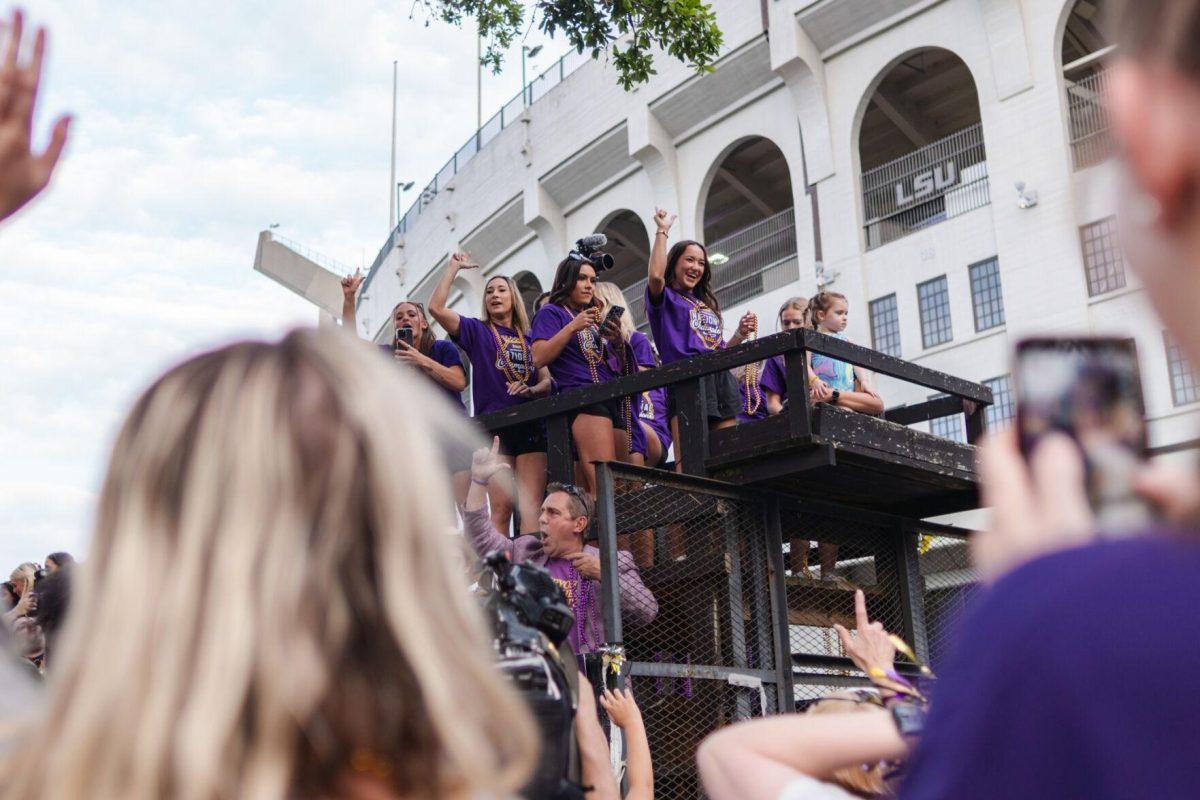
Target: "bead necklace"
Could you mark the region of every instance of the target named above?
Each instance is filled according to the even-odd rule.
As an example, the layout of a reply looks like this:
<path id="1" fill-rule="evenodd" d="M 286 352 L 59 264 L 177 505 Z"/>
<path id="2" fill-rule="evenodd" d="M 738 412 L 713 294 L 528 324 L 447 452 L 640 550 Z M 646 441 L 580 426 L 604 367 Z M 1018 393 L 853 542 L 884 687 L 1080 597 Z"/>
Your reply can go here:
<path id="1" fill-rule="evenodd" d="M 519 334 L 514 338 L 506 336 L 502 337 L 494 323 L 489 321 L 488 326 L 493 335 L 497 350 L 498 358 L 498 365 L 509 383 L 526 383 L 532 375 L 532 359 L 525 338 Z M 507 345 L 517 343 L 522 356 L 522 366 L 519 367 L 513 363 Z"/>
<path id="2" fill-rule="evenodd" d="M 747 416 L 753 417 L 762 406 L 762 391 L 760 381 L 761 361 L 746 365 L 743 376 L 744 388 L 744 409 Z M 758 333 L 753 330 L 747 340 L 754 341 Z"/>
<path id="3" fill-rule="evenodd" d="M 580 634 L 581 652 L 593 649 L 588 632 L 588 622 L 592 617 L 592 613 L 595 603 L 595 595 L 592 582 L 581 575 L 572 563 L 568 565 L 571 572 L 570 584 L 572 591 L 572 609 L 575 613 L 576 624 L 580 626 L 579 630 Z"/>

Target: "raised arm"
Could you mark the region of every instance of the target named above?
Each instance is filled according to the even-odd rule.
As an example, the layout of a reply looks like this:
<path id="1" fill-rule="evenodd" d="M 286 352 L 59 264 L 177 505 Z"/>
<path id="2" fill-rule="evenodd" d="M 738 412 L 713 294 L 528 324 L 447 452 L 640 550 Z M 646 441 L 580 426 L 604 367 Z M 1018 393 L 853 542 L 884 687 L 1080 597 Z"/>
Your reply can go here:
<path id="1" fill-rule="evenodd" d="M 599 310 L 595 308 L 586 308 L 577 315 L 566 325 L 549 339 L 543 339 L 535 340 L 532 345 L 532 351 L 534 362 L 539 368 L 547 366 L 558 358 L 574 335 L 590 326 L 599 322 Z"/>
<path id="2" fill-rule="evenodd" d="M 656 230 L 648 267 L 648 278 L 647 287 L 651 300 L 656 303 L 661 297 L 666 284 L 667 252 L 667 243 L 670 229 L 678 217 L 660 208 L 655 211 L 654 219 Z"/>
<path id="3" fill-rule="evenodd" d="M 451 336 L 457 336 L 460 325 L 460 318 L 457 312 L 447 308 L 446 304 L 454 280 L 460 270 L 478 268 L 478 264 L 471 263 L 468 253 L 455 252 L 451 256 L 441 279 L 435 289 L 429 302 L 428 309 L 429 313 L 443 328 Z"/>
<path id="4" fill-rule="evenodd" d="M 500 550 L 512 557 L 514 548 L 513 542 L 495 529 L 490 519 L 488 504 L 488 485 L 493 476 L 510 467 L 498 458 L 499 438 L 494 436 L 491 448 L 481 448 L 473 454 L 471 468 L 471 482 L 463 508 L 463 517 L 465 534 L 473 549 L 480 558 L 492 551 Z"/>
<path id="5" fill-rule="evenodd" d="M 726 344 L 727 347 L 733 347 L 749 338 L 757 329 L 758 322 L 756 314 L 752 311 L 747 311 L 740 320 L 738 328 L 735 333 Z"/>
<path id="6" fill-rule="evenodd" d="M 0 70 L 0 221 L 22 207 L 47 186 L 67 140 L 70 116 L 60 116 L 54 123 L 49 143 L 41 154 L 35 154 L 32 147 L 32 125 L 46 43 L 45 28 L 38 28 L 34 35 L 31 53 L 21 54 L 24 20 L 20 11 L 15 11 L 8 26 L 8 39 Z"/>
<path id="7" fill-rule="evenodd" d="M 356 318 L 356 301 L 357 293 L 364 279 L 360 270 L 356 270 L 355 274 L 341 278 L 341 286 L 343 294 L 342 317 L 342 326 L 357 335 Z"/>
<path id="8" fill-rule="evenodd" d="M 610 752 L 607 740 L 598 718 L 593 687 L 581 671 L 579 678 L 579 698 L 574 727 L 580 755 L 581 780 L 585 787 L 592 787 L 586 796 L 591 800 L 620 800 L 620 793 L 611 770 Z"/>
<path id="9" fill-rule="evenodd" d="M 641 713 L 629 688 L 615 691 L 606 689 L 599 700 L 612 721 L 624 732 L 627 757 L 627 772 L 629 789 L 623 800 L 654 800 L 654 783 L 651 756 L 646 732 Z"/>

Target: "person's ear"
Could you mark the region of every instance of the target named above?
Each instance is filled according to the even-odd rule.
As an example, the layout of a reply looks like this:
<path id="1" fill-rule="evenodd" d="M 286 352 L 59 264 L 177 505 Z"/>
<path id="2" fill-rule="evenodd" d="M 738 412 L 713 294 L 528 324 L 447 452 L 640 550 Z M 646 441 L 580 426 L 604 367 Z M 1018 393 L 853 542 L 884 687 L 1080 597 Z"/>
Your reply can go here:
<path id="1" fill-rule="evenodd" d="M 589 518 L 585 516 L 575 518 L 574 523 L 574 532 L 586 540 L 586 532 L 590 522 Z"/>
<path id="2" fill-rule="evenodd" d="M 1200 161 L 1195 143 L 1195 124 L 1197 111 L 1200 107 L 1200 94 L 1173 71 L 1124 60 L 1113 66 L 1110 77 L 1109 102 L 1113 130 L 1132 178 L 1139 189 L 1156 202 L 1159 212 L 1159 224 L 1169 228 L 1177 224 L 1187 212 Z"/>

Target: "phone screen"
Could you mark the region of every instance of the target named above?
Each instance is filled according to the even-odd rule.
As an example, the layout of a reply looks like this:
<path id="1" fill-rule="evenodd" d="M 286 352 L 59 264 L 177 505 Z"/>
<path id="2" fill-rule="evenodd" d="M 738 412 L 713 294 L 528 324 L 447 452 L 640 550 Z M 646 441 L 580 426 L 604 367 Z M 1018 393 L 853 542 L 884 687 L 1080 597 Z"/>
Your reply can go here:
<path id="1" fill-rule="evenodd" d="M 1150 508 L 1133 490 L 1134 479 L 1146 458 L 1147 438 L 1143 397 L 1134 342 L 1128 339 L 1088 338 L 1059 339 L 1041 338 L 1018 343 L 1014 371 L 1017 393 L 1017 421 L 1021 449 L 1028 457 L 1041 437 L 1056 431 L 1071 437 L 1078 445 L 1084 458 L 1088 496 L 1101 530 L 1109 532 L 1126 531 L 1145 525 L 1151 518 Z"/>
<path id="2" fill-rule="evenodd" d="M 410 327 L 402 327 L 396 331 L 396 334 L 394 348 L 399 350 L 400 344 L 402 341 L 411 346 L 413 345 L 414 339 L 413 329 Z"/>
<path id="3" fill-rule="evenodd" d="M 607 328 L 609 324 L 620 320 L 625 310 L 622 306 L 612 306 L 604 319 L 602 327 Z"/>

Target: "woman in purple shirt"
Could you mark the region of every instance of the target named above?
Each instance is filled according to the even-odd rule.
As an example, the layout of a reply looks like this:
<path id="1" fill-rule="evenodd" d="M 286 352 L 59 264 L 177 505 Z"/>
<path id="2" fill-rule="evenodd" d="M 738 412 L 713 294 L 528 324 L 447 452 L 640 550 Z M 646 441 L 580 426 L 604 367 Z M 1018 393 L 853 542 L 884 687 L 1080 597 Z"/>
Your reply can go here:
<path id="1" fill-rule="evenodd" d="M 738 344 L 756 330 L 757 319 L 753 312 L 747 312 L 741 319 L 736 333 L 727 343 L 724 339 L 723 323 L 717 299 L 710 286 L 711 271 L 705 246 L 693 240 L 678 241 L 667 253 L 666 242 L 677 216 L 657 208 L 655 215 L 656 235 L 649 263 L 646 293 L 646 308 L 652 331 L 663 363 L 669 363 Z M 741 401 L 736 379 L 727 371 L 706 377 L 707 415 L 712 428 L 734 426 Z M 670 413 L 673 436 L 678 441 L 677 417 L 672 396 Z"/>
<path id="2" fill-rule="evenodd" d="M 529 332 L 530 326 L 524 303 L 511 277 L 494 275 L 485 284 L 480 318 L 461 315 L 445 306 L 453 283 L 460 270 L 478 268 L 465 253 L 454 253 L 430 301 L 429 312 L 468 356 L 472 367 L 473 412 L 477 416 L 506 408 L 549 394 L 551 382 L 549 370 L 534 368 Z M 499 433 L 500 450 L 498 458 L 512 469 L 516 478 L 520 534 L 537 532 L 540 501 L 545 491 L 547 462 L 544 424 L 535 421 L 503 429 Z M 509 532 L 513 508 L 512 492 L 498 481 L 487 487 L 492 521 L 497 530 Z"/>
<path id="3" fill-rule="evenodd" d="M 596 385 L 615 379 L 621 370 L 619 359 L 624 355 L 624 349 L 618 323 L 613 323 L 601 334 L 601 303 L 595 296 L 596 273 L 592 264 L 569 256 L 558 265 L 549 301 L 534 317 L 531 334 L 535 365 L 549 367 L 558 393 Z M 629 446 L 618 401 L 590 405 L 577 412 L 571 422 L 572 435 L 578 456 L 577 468 L 582 482 L 591 494 L 595 496 L 595 472 L 592 461 L 628 460 Z"/>
<path id="4" fill-rule="evenodd" d="M 738 416 L 739 423 L 750 422 L 781 413 L 787 400 L 784 356 L 774 356 L 768 360 L 747 366 L 742 375 L 740 383 L 743 404 Z M 778 330 L 785 331 L 806 327 L 808 300 L 802 297 L 793 297 L 784 302 L 777 315 Z"/>

